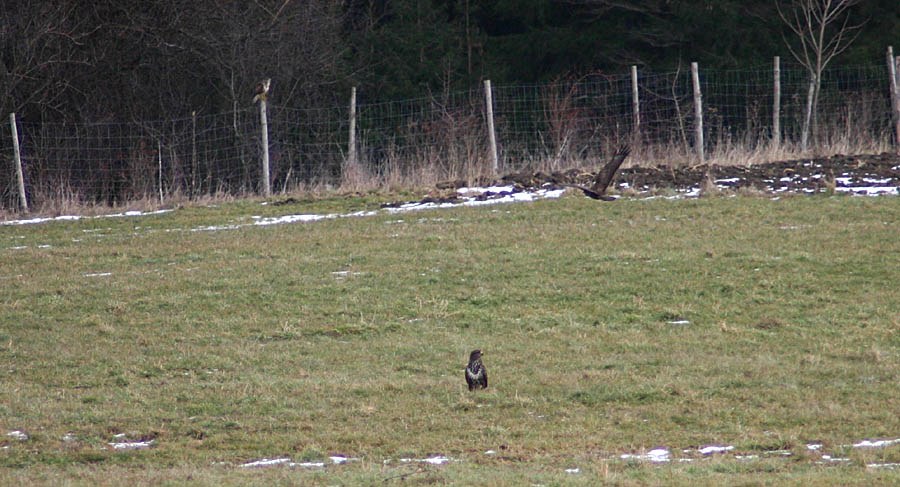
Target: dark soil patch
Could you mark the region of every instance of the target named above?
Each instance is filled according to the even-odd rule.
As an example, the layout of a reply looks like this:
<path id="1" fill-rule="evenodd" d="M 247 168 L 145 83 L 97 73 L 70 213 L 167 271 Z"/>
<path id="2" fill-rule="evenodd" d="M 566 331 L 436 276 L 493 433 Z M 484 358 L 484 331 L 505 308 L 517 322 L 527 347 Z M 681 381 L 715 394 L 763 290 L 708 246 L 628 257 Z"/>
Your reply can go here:
<path id="1" fill-rule="evenodd" d="M 639 196 L 669 191 L 691 193 L 704 189 L 714 189 L 722 191 L 749 190 L 768 193 L 813 193 L 829 191 L 859 193 L 875 193 L 896 194 L 900 183 L 900 155 L 888 153 L 846 156 L 841 155 L 819 158 L 790 160 L 747 166 L 700 165 L 680 168 L 660 167 L 633 167 L 619 170 L 610 192 L 628 193 Z M 560 188 L 566 183 L 589 185 L 596 174 L 575 169 L 557 172 L 525 172 L 509 173 L 494 181 L 494 186 L 513 186 L 513 192 Z M 448 201 L 459 200 L 454 190 L 462 184 L 458 180 L 437 185 L 444 195 L 430 195 L 422 201 Z M 503 192 L 495 195 L 486 193 L 482 198 L 501 196 L 509 193 Z"/>
<path id="2" fill-rule="evenodd" d="M 708 175 L 720 189 L 750 189 L 766 192 L 816 192 L 826 190 L 829 184 L 833 184 L 838 191 L 842 188 L 900 187 L 900 155 L 884 153 L 876 155 L 833 156 L 824 158 L 789 160 L 749 166 L 734 166 L 702 165 L 680 168 L 660 167 L 656 168 L 634 167 L 620 170 L 612 186 L 619 190 L 630 189 L 639 193 L 668 189 L 683 191 L 701 188 Z M 571 170 L 550 174 L 538 172 L 531 174 L 516 173 L 505 176 L 499 180 L 497 184 L 516 184 L 528 188 L 540 187 L 547 183 L 553 184 L 568 183 L 585 184 L 590 182 L 596 174 Z"/>

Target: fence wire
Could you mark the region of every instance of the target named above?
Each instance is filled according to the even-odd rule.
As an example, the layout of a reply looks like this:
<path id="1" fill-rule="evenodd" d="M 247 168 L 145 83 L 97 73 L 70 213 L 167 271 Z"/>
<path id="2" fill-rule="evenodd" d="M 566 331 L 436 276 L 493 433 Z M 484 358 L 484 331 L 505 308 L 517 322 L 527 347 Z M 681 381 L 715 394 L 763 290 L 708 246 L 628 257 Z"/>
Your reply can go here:
<path id="1" fill-rule="evenodd" d="M 18 120 L 18 128 L 28 200 L 74 199 L 112 204 L 143 198 L 164 198 L 174 195 L 193 197 L 224 192 L 235 194 L 260 192 L 262 150 L 258 107 L 208 115 L 193 115 L 162 121 L 64 124 Z M 694 152 L 694 98 L 689 70 L 661 73 L 642 71 L 638 72 L 639 124 L 633 113 L 632 75 L 599 73 L 542 84 L 495 85 L 491 91 L 501 171 L 589 164 L 625 142 L 690 157 Z M 357 164 L 376 177 L 391 172 L 414 174 L 425 170 L 450 179 L 490 165 L 484 91 L 479 88 L 405 100 L 365 102 L 363 93 L 357 107 Z M 340 185 L 348 170 L 349 106 L 301 109 L 269 105 L 270 179 L 275 192 L 310 184 Z M 752 150 L 773 140 L 773 67 L 762 66 L 741 70 L 707 70 L 700 68 L 705 150 L 734 146 Z M 883 66 L 829 68 L 823 75 L 811 147 L 846 140 L 891 141 L 891 118 L 888 77 Z M 781 64 L 781 140 L 790 145 L 800 139 L 810 75 L 799 65 Z M 3 163 L 0 172 L 0 205 L 15 209 L 18 199 L 10 125 L 0 124 Z"/>

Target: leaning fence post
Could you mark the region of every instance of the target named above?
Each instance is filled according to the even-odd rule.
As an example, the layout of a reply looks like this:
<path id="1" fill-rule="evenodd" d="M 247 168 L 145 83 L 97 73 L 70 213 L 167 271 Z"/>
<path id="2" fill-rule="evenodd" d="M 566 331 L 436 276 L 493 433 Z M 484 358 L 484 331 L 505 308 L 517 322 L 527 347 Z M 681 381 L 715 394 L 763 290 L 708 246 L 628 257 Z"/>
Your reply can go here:
<path id="1" fill-rule="evenodd" d="M 494 124 L 492 102 L 492 93 L 490 80 L 484 80 L 486 110 L 487 126 L 488 131 L 492 166 L 494 172 L 498 171 L 498 155 L 495 131 Z"/>
<path id="2" fill-rule="evenodd" d="M 898 79 L 897 62 L 893 54 L 892 46 L 888 46 L 887 51 L 887 60 L 889 80 L 891 104 L 894 124 L 895 138 L 895 146 L 900 152 L 900 85 Z"/>
<path id="3" fill-rule="evenodd" d="M 633 112 L 633 145 L 640 146 L 641 134 L 640 108 L 637 66 L 632 64 L 631 69 L 632 106 Z"/>
<path id="4" fill-rule="evenodd" d="M 355 86 L 351 88 L 351 95 L 349 113 L 350 116 L 349 121 L 349 131 L 348 154 L 348 163 L 352 166 L 357 162 L 356 139 L 356 88 Z"/>
<path id="5" fill-rule="evenodd" d="M 19 143 L 15 113 L 13 111 L 10 115 L 11 132 L 13 140 L 14 155 L 19 193 L 20 205 L 23 211 L 28 211 L 28 205 L 24 182 L 24 178 L 21 160 L 20 147 Z"/>
<path id="6" fill-rule="evenodd" d="M 780 56 L 774 56 L 773 77 L 773 103 L 772 126 L 772 143 L 775 148 L 779 147 L 781 142 L 780 115 L 781 82 L 780 67 Z"/>
<path id="7" fill-rule="evenodd" d="M 694 107 L 695 115 L 695 142 L 697 153 L 701 162 L 705 161 L 703 133 L 702 106 L 702 95 L 699 80 L 698 62 L 691 62 L 691 70 L 693 86 Z"/>

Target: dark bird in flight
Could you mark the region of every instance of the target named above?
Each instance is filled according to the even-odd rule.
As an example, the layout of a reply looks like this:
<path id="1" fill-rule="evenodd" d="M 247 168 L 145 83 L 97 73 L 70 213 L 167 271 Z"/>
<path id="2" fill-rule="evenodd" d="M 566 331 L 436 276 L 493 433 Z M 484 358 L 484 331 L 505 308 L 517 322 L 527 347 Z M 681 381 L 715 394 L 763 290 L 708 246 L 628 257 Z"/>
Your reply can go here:
<path id="1" fill-rule="evenodd" d="M 619 147 L 606 165 L 599 171 L 594 180 L 593 185 L 589 188 L 583 186 L 572 184 L 563 184 L 563 186 L 572 187 L 579 189 L 588 197 L 605 201 L 614 201 L 616 198 L 606 195 L 605 193 L 621 165 L 630 152 L 630 146 L 624 145 Z"/>
<path id="2" fill-rule="evenodd" d="M 465 371 L 465 375 L 469 390 L 471 391 L 477 388 L 487 388 L 488 384 L 488 379 L 486 369 L 483 364 L 481 358 L 482 354 L 481 350 L 473 350 L 470 355 L 468 364 Z"/>

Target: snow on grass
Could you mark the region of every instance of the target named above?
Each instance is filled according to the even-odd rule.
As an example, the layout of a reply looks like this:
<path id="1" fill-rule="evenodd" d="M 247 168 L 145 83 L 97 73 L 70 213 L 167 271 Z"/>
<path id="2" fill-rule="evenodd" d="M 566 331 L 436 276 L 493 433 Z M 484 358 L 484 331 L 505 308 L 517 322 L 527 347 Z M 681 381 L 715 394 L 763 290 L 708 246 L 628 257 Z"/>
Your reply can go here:
<path id="1" fill-rule="evenodd" d="M 648 461 L 652 463 L 665 463 L 670 461 L 670 451 L 664 448 L 656 448 L 649 451 L 645 454 L 622 454 L 618 457 L 624 460 Z"/>
<path id="2" fill-rule="evenodd" d="M 253 223 L 237 223 L 197 227 L 189 230 L 195 232 L 230 230 L 251 226 L 265 226 L 311 222 L 337 218 L 376 216 L 381 213 L 400 214 L 415 211 L 466 206 L 470 207 L 560 198 L 567 190 L 542 188 L 531 191 L 516 191 L 515 186 L 464 187 L 457 189 L 458 202 L 410 202 L 377 210 L 366 210 L 343 214 L 334 213 L 326 214 L 295 214 L 272 217 L 253 216 Z M 873 186 L 852 186 L 854 177 L 837 177 L 835 191 L 869 195 L 899 195 L 898 186 L 891 186 L 892 178 L 860 178 L 862 182 Z M 173 210 L 164 209 L 153 211 L 128 211 L 120 213 L 90 217 L 71 215 L 4 221 L 0 225 L 28 225 L 54 221 L 72 221 L 84 218 L 108 218 L 145 216 L 166 213 Z M 678 195 L 666 197 L 669 199 L 690 198 L 698 198 L 701 191 L 699 185 L 675 190 Z M 742 178 L 734 177 L 715 180 L 722 190 L 743 182 Z M 767 190 L 774 193 L 791 191 L 785 184 L 774 188 L 774 181 L 770 180 Z M 811 188 L 801 188 L 800 191 L 811 193 L 820 190 Z M 778 182 L 792 182 L 792 177 L 781 177 Z M 10 247 L 9 250 L 22 250 L 26 246 Z M 823 175 L 815 174 L 809 177 L 818 180 Z M 656 199 L 650 195 L 647 199 Z"/>
<path id="3" fill-rule="evenodd" d="M 502 193 L 506 192 L 510 193 L 514 191 L 514 186 L 510 185 L 504 186 L 475 187 L 464 187 L 457 189 L 457 193 L 462 194 L 474 193 L 481 194 L 490 192 L 491 193 Z"/>
<path id="4" fill-rule="evenodd" d="M 15 430 L 7 432 L 6 436 L 15 440 L 22 441 L 28 440 L 29 436 L 25 433 L 22 431 L 18 430 Z"/>
<path id="5" fill-rule="evenodd" d="M 896 195 L 900 194 L 898 191 L 898 187 L 890 186 L 837 186 L 834 191 L 841 192 L 847 192 L 856 194 L 872 196 L 885 195 Z"/>
<path id="6" fill-rule="evenodd" d="M 246 463 L 240 465 L 241 468 L 253 468 L 273 466 L 278 465 L 287 464 L 291 462 L 291 458 L 285 458 L 269 459 L 263 458 L 263 459 Z"/>
<path id="7" fill-rule="evenodd" d="M 465 206 L 477 206 L 521 202 L 531 202 L 539 199 L 558 198 L 563 194 L 564 189 L 554 190 L 540 189 L 533 192 L 513 192 L 514 188 L 510 186 L 501 187 L 473 188 L 461 188 L 457 190 L 462 201 L 457 203 L 451 202 L 411 202 L 402 204 L 396 207 L 387 207 L 380 210 L 366 210 L 343 214 L 334 213 L 328 214 L 297 214 L 269 217 L 253 216 L 254 223 L 244 224 L 233 224 L 206 226 L 191 229 L 191 232 L 229 230 L 251 226 L 264 226 L 312 222 L 329 219 L 375 216 L 382 212 L 390 214 L 400 214 L 414 211 Z M 403 220 L 394 220 L 389 223 L 399 223 Z M 487 195 L 486 199 L 479 199 Z"/>
<path id="8" fill-rule="evenodd" d="M 441 465 L 449 462 L 454 461 L 453 459 L 442 455 L 437 455 L 423 459 L 401 458 L 399 461 L 402 463 L 412 463 L 417 462 L 422 463 L 426 463 L 434 465 Z M 390 463 L 387 460 L 386 463 Z"/>
<path id="9" fill-rule="evenodd" d="M 302 468 L 324 468 L 329 462 L 296 462 L 287 457 L 281 458 L 264 458 L 260 460 L 256 460 L 238 465 L 241 468 L 249 468 L 272 467 L 280 465 L 293 468 L 297 467 Z M 328 458 L 330 465 L 342 465 L 350 461 L 358 460 L 355 458 L 348 458 L 343 455 L 333 455 Z"/>
<path id="10" fill-rule="evenodd" d="M 325 468 L 328 462 L 315 462 L 311 461 L 301 462 L 296 462 L 287 457 L 271 459 L 265 458 L 258 460 L 245 463 L 239 465 L 240 468 L 257 468 L 283 465 L 284 466 L 293 468 L 297 467 L 301 468 L 314 469 Z M 343 455 L 334 455 L 328 457 L 331 465 L 342 465 L 359 459 L 353 458 L 349 458 Z"/>
<path id="11" fill-rule="evenodd" d="M 0 225 L 27 225 L 43 223 L 53 221 L 76 221 L 85 218 L 110 218 L 129 217 L 144 216 L 160 214 L 171 212 L 171 209 L 158 210 L 145 212 L 139 211 L 128 211 L 121 213 L 103 215 L 99 215 L 91 217 L 84 217 L 76 215 L 64 215 L 53 217 L 40 217 L 28 219 L 4 221 L 0 223 Z"/>
<path id="12" fill-rule="evenodd" d="M 894 445 L 900 443 L 900 438 L 896 439 L 884 440 L 877 440 L 873 441 L 869 440 L 864 440 L 859 442 L 852 445 L 855 448 L 881 448 Z"/>
<path id="13" fill-rule="evenodd" d="M 144 449 L 149 448 L 153 445 L 153 440 L 147 440 L 149 441 L 126 442 L 113 442 L 107 443 L 115 450 L 123 450 Z"/>
<path id="14" fill-rule="evenodd" d="M 721 453 L 730 452 L 734 450 L 734 446 L 718 445 L 706 445 L 708 446 L 701 447 L 698 451 L 703 455 L 709 455 Z"/>

